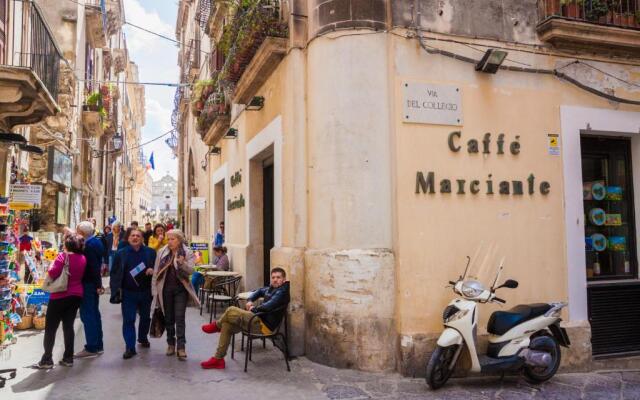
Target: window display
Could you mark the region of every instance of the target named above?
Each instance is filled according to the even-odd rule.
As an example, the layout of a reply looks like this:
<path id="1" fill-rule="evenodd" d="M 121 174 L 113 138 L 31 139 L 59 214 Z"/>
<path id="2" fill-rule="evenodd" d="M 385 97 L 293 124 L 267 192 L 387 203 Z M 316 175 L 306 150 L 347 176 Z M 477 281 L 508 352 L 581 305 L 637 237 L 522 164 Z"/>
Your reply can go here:
<path id="1" fill-rule="evenodd" d="M 633 207 L 633 197 L 630 155 L 630 141 L 623 139 L 613 139 L 594 137 L 581 137 L 582 158 L 583 195 L 585 218 L 585 243 L 587 276 L 589 280 L 620 279 L 636 278 L 637 265 L 635 249 L 635 229 Z"/>

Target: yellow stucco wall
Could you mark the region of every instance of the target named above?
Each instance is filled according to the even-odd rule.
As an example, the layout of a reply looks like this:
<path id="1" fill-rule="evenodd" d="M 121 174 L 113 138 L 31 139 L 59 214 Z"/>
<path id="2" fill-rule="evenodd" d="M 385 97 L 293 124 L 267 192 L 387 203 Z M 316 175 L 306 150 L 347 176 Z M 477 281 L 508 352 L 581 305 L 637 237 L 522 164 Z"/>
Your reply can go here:
<path id="1" fill-rule="evenodd" d="M 560 105 L 575 105 L 613 109 L 610 103 L 549 75 L 502 71 L 494 75 L 475 72 L 472 65 L 440 55 L 428 55 L 416 42 L 395 38 L 391 56 L 394 60 L 395 116 L 394 132 L 396 176 L 397 238 L 395 243 L 397 291 L 396 313 L 399 334 L 439 332 L 442 328 L 441 311 L 454 295 L 445 285 L 463 272 L 466 255 L 472 256 L 481 247 L 477 262 L 483 266 L 485 283 L 490 284 L 500 260 L 505 257 L 505 267 L 501 280 L 512 278 L 521 282 L 517 290 L 502 289 L 498 295 L 508 301 L 507 307 L 529 302 L 567 301 L 567 273 L 565 241 L 562 156 L 548 154 L 548 134 L 560 134 Z M 458 85 L 462 91 L 464 123 L 461 127 L 406 123 L 402 121 L 402 85 L 405 81 Z M 415 194 L 416 171 L 435 172 L 437 194 Z M 500 180 L 521 180 L 526 192 L 521 196 L 497 194 Z M 538 63 L 539 67 L 553 67 L 555 63 L 567 61 L 541 56 L 527 56 L 527 61 Z M 463 137 L 455 142 L 463 147 L 459 152 L 450 151 L 447 140 L 450 133 L 459 130 Z M 480 332 L 484 331 L 490 313 L 501 307 L 492 305 L 481 308 Z M 452 180 L 452 194 L 439 194 L 439 181 L 446 178 Z M 477 139 L 480 145 L 480 154 L 469 154 L 466 146 L 468 139 Z M 491 133 L 490 155 L 482 155 L 482 140 L 486 132 Z M 505 154 L 497 155 L 496 139 L 500 133 L 505 134 Z M 512 156 L 508 146 L 518 135 L 521 146 L 520 154 Z M 527 194 L 527 178 L 531 173 L 536 176 L 535 195 Z M 481 193 L 474 195 L 469 192 L 469 180 L 480 180 Z M 540 194 L 539 185 L 542 180 L 550 182 L 551 189 L 547 197 Z M 466 179 L 465 195 L 456 194 L 456 179 Z M 486 183 L 489 174 L 493 175 L 494 195 L 487 195 Z M 461 52 L 460 47 L 449 46 L 450 50 Z"/>

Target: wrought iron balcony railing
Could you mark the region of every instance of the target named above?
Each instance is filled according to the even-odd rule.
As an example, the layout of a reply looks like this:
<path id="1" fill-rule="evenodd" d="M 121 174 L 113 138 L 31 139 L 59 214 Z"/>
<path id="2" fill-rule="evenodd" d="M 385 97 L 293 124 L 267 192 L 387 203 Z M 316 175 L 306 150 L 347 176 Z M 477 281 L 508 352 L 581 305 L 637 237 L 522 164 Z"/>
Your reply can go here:
<path id="1" fill-rule="evenodd" d="M 561 18 L 565 19 L 619 27 L 640 29 L 640 0 L 540 0 L 539 5 L 542 18 L 541 22 L 551 18 Z"/>
<path id="2" fill-rule="evenodd" d="M 8 8 L 7 18 L 4 25 L 5 29 L 3 48 L 5 52 L 0 59 L 0 65 L 29 68 L 36 74 L 55 102 L 58 92 L 58 81 L 62 54 L 56 43 L 53 35 L 39 7 L 31 0 L 8 0 L 7 4 Z"/>

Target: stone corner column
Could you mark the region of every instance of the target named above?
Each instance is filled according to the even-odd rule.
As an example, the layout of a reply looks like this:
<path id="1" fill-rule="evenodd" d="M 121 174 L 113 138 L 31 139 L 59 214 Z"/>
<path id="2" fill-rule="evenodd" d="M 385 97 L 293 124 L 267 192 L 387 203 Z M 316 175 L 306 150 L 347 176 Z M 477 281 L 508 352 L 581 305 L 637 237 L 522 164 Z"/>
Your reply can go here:
<path id="1" fill-rule="evenodd" d="M 396 366 L 397 336 L 394 317 L 395 295 L 394 281 L 395 257 L 389 249 L 350 249 L 346 250 L 308 250 L 305 255 L 306 272 L 305 277 L 306 354 L 311 360 L 331 366 L 372 371 L 394 370 Z"/>

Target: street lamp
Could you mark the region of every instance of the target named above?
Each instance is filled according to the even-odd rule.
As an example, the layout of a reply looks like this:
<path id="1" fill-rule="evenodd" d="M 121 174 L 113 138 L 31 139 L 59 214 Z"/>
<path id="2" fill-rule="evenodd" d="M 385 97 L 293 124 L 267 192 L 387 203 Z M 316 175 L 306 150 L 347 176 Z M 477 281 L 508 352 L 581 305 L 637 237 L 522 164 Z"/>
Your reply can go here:
<path id="1" fill-rule="evenodd" d="M 115 151 L 119 151 L 122 147 L 123 143 L 123 139 L 122 135 L 118 132 L 117 131 L 115 135 L 112 139 L 113 148 Z"/>

